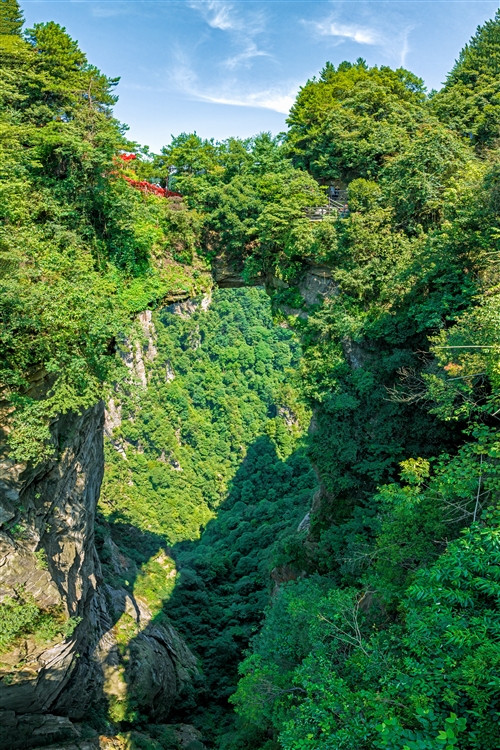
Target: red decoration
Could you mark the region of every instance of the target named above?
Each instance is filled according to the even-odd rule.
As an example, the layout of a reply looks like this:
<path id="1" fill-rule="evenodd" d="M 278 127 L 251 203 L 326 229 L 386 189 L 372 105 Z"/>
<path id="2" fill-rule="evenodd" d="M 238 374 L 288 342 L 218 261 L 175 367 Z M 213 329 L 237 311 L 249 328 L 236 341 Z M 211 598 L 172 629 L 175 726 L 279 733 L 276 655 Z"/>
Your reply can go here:
<path id="1" fill-rule="evenodd" d="M 175 197 L 183 197 L 180 193 L 169 190 L 148 182 L 144 180 L 141 181 L 132 179 L 128 177 L 123 178 L 133 187 L 142 191 L 143 192 L 158 195 L 166 198 Z"/>
<path id="2" fill-rule="evenodd" d="M 138 180 L 122 175 L 129 185 L 145 193 L 158 195 L 166 198 L 177 197 L 183 197 L 180 193 L 168 190 L 145 180 Z M 117 155 L 122 161 L 127 162 L 134 160 L 137 158 L 135 154 L 131 153 L 130 154 L 122 153 Z"/>

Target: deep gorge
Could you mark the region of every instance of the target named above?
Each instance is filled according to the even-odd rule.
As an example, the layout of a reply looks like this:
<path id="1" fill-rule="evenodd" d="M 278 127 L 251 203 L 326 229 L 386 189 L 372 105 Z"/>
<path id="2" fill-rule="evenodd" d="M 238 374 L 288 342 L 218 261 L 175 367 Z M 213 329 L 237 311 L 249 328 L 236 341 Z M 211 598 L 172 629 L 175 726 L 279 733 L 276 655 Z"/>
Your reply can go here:
<path id="1" fill-rule="evenodd" d="M 131 141 L 113 115 L 116 81 L 96 70 L 64 29 L 50 21 L 25 31 L 18 0 L 4 0 L 0 8 L 0 730 L 0 748 L 68 750 L 403 750 L 497 750 L 500 695 L 498 458 L 499 244 L 500 16 L 477 29 L 439 92 L 427 92 L 422 81 L 405 68 L 369 67 L 363 59 L 326 66 L 300 89 L 289 115 L 287 133 L 218 142 L 183 132 L 157 155 Z"/>

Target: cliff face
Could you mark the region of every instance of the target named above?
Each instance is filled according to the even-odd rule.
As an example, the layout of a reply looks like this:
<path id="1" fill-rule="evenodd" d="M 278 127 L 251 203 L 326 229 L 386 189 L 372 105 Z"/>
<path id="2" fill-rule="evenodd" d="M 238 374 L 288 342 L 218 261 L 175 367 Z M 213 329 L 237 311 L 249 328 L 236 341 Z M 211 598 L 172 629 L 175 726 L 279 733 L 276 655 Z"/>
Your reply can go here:
<path id="1" fill-rule="evenodd" d="M 5 456 L 1 462 L 0 493 L 0 601 L 6 605 L 6 616 L 0 626 L 0 749 L 29 748 L 78 737 L 78 730 L 72 722 L 81 720 L 92 705 L 105 710 L 110 704 L 125 703 L 133 696 L 134 704 L 154 720 L 164 720 L 180 687 L 196 669 L 195 660 L 174 630 L 166 625 L 152 625 L 150 613 L 134 601 L 129 593 L 104 586 L 94 543 L 95 511 L 103 473 L 103 432 L 104 410 L 102 402 L 81 415 L 64 415 L 52 425 L 53 440 L 59 451 L 59 458 L 31 467 L 13 464 Z M 124 656 L 118 647 L 114 625 L 129 606 L 136 621 L 138 634 Z"/>
<path id="2" fill-rule="evenodd" d="M 151 612 L 147 602 L 136 599 L 130 589 L 111 586 L 108 577 L 105 582 L 94 539 L 95 515 L 104 468 L 103 431 L 125 458 L 122 445 L 113 440 L 113 430 L 121 421 L 119 398 L 109 402 L 106 414 L 102 402 L 80 415 L 68 414 L 60 417 L 50 426 L 57 457 L 32 467 L 11 462 L 5 449 L 5 435 L 0 431 L 0 604 L 7 605 L 7 625 L 0 624 L 0 750 L 22 750 L 55 743 L 79 742 L 78 723 L 93 709 L 115 722 L 128 721 L 137 710 L 155 723 L 165 722 L 176 696 L 197 671 L 195 659 L 174 629 Z M 122 356 L 134 388 L 148 387 L 148 363 L 156 357 L 156 337 L 149 310 L 139 316 L 140 340 L 124 341 Z M 334 293 L 330 276 L 321 268 L 313 268 L 304 277 L 301 292 L 307 304 L 315 304 L 322 297 Z M 129 571 L 129 563 L 108 538 L 105 543 L 109 560 L 104 566 Z M 204 308 L 210 304 L 210 295 L 203 298 L 172 305 L 172 312 L 187 317 L 199 304 Z M 46 375 L 40 372 L 32 384 L 33 395 L 39 396 L 51 387 Z M 0 425 L 8 423 L 7 409 L 0 404 Z"/>

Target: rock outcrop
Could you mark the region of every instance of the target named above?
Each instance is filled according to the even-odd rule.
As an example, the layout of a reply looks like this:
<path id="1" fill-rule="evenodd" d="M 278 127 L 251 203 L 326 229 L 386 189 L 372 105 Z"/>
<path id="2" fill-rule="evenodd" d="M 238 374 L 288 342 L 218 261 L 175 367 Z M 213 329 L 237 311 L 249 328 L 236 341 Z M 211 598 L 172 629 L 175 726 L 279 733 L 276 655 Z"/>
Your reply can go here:
<path id="1" fill-rule="evenodd" d="M 293 284 L 300 294 L 304 302 L 304 309 L 294 308 L 285 304 L 280 304 L 280 308 L 286 315 L 298 315 L 302 317 L 307 317 L 307 308 L 319 304 L 325 299 L 332 297 L 338 293 L 338 287 L 332 276 L 332 268 L 324 264 L 309 263 L 304 266 L 301 274 Z M 287 283 L 269 273 L 256 279 L 251 283 L 245 280 L 243 276 L 243 268 L 241 263 L 231 261 L 223 255 L 219 255 L 212 263 L 212 270 L 214 281 L 219 288 L 239 288 L 252 285 L 259 286 L 265 286 L 268 291 L 284 290 L 289 288 L 293 285 Z"/>
<path id="2" fill-rule="evenodd" d="M 94 543 L 95 512 L 103 474 L 103 438 L 104 408 L 101 402 L 80 415 L 68 414 L 57 419 L 51 426 L 52 439 L 57 451 L 57 456 L 33 467 L 12 463 L 4 451 L 0 466 L 0 605 L 2 621 L 0 625 L 0 750 L 20 750 L 79 739 L 79 731 L 74 723 L 84 718 L 91 706 L 104 712 L 116 697 L 113 693 L 120 656 L 114 625 L 127 606 L 126 592 L 116 591 L 114 601 L 118 611 L 111 609 Z M 142 612 L 140 631 L 128 648 L 127 667 L 119 687 L 128 701 L 133 692 L 135 705 L 154 720 L 164 720 L 179 689 L 196 668 L 194 659 L 181 639 L 168 624 L 154 625 L 150 614 Z"/>

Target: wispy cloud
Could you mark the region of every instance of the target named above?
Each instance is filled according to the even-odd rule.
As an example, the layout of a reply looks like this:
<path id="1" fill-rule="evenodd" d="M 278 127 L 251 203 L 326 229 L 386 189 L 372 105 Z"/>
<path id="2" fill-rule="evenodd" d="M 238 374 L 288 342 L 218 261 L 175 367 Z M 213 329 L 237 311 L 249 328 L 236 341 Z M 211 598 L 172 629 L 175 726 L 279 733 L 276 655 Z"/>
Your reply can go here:
<path id="1" fill-rule="evenodd" d="M 262 88 L 249 89 L 247 86 L 243 87 L 241 81 L 234 77 L 225 80 L 220 86 L 214 85 L 207 87 L 201 83 L 196 74 L 183 56 L 178 55 L 178 64 L 170 73 L 171 84 L 190 98 L 199 101 L 243 107 L 252 107 L 268 109 L 285 114 L 287 114 L 295 99 L 299 84 Z"/>
<path id="2" fill-rule="evenodd" d="M 254 58 L 261 57 L 267 57 L 272 58 L 273 56 L 269 53 L 263 50 L 258 49 L 257 45 L 253 41 L 248 41 L 246 47 L 242 51 L 231 57 L 227 58 L 222 62 L 223 66 L 229 69 L 235 68 Z"/>
<path id="3" fill-rule="evenodd" d="M 269 109 L 287 115 L 295 99 L 296 89 L 288 93 L 277 90 L 270 89 L 267 90 L 244 94 L 236 95 L 224 95 L 205 93 L 199 93 L 195 96 L 200 100 L 221 104 L 244 107 L 251 107 Z"/>
<path id="4" fill-rule="evenodd" d="M 401 19 L 385 17 L 381 18 L 366 7 L 363 10 L 363 23 L 353 22 L 346 16 L 348 12 L 341 2 L 330 15 L 320 20 L 302 20 L 302 24 L 309 29 L 315 37 L 323 37 L 331 45 L 336 46 L 348 42 L 378 47 L 385 58 L 398 65 L 405 66 L 407 56 L 410 51 L 409 36 L 415 25 L 401 25 Z"/>
<path id="5" fill-rule="evenodd" d="M 263 10 L 254 10 L 242 13 L 241 6 L 237 8 L 234 3 L 223 0 L 188 0 L 188 7 L 198 12 L 210 27 L 228 33 L 231 44 L 238 50 L 220 63 L 224 67 L 231 69 L 241 66 L 248 67 L 252 59 L 260 57 L 273 57 L 270 53 L 260 48 L 256 41 L 257 36 L 265 31 L 266 25 L 266 18 Z"/>
<path id="6" fill-rule="evenodd" d="M 411 49 L 409 43 L 409 36 L 415 25 L 411 25 L 406 27 L 401 35 L 400 63 L 402 67 L 406 67 L 406 60 L 407 56 Z"/>
<path id="7" fill-rule="evenodd" d="M 320 36 L 337 38 L 339 44 L 347 39 L 361 44 L 375 45 L 381 43 L 381 35 L 377 30 L 368 27 L 351 24 L 342 24 L 332 18 L 318 22 L 310 21 L 304 21 L 303 23 L 313 29 L 314 32 Z"/>
<path id="8" fill-rule="evenodd" d="M 234 4 L 222 0 L 188 0 L 187 6 L 199 12 L 210 27 L 225 31 L 240 30 L 240 25 L 239 19 L 234 15 Z"/>

